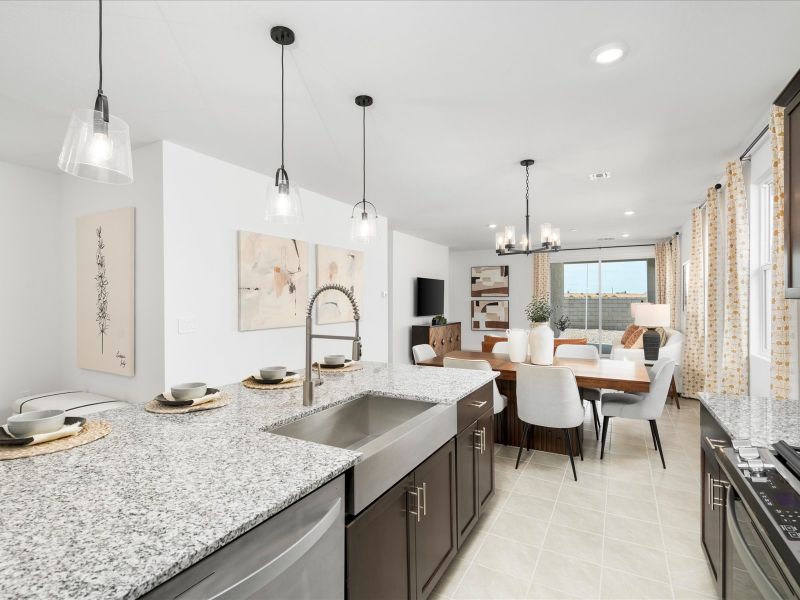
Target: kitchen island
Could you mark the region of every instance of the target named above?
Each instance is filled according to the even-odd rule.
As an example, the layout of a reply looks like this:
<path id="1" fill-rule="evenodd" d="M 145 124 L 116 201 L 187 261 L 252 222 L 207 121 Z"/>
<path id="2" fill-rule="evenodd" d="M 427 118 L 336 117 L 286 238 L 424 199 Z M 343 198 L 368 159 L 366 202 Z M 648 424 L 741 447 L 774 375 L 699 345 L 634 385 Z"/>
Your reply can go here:
<path id="1" fill-rule="evenodd" d="M 492 373 L 367 363 L 359 371 L 325 374 L 325 383 L 316 390 L 315 406 L 302 407 L 302 388 L 264 392 L 245 388 L 239 383 L 221 387 L 234 398 L 231 404 L 219 409 L 180 415 L 149 414 L 140 405 L 100 414 L 113 428 L 107 437 L 69 451 L 0 463 L 4 483 L 0 559 L 0 598 L 134 598 L 144 594 L 351 468 L 359 459 L 360 453 L 268 433 L 269 429 L 370 393 L 452 405 L 492 380 Z"/>

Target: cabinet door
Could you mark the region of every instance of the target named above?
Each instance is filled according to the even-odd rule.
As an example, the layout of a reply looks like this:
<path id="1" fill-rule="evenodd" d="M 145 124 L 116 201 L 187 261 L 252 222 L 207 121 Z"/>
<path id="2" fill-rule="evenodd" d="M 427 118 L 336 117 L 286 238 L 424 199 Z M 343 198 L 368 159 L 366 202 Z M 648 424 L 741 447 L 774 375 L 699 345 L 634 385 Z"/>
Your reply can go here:
<path id="1" fill-rule="evenodd" d="M 722 539 L 723 531 L 721 527 L 721 509 L 715 505 L 715 498 L 719 496 L 715 493 L 714 483 L 719 479 L 720 470 L 715 457 L 711 451 L 702 448 L 701 452 L 702 476 L 702 498 L 701 502 L 702 510 L 702 544 L 706 553 L 714 578 L 719 582 L 720 578 Z"/>
<path id="2" fill-rule="evenodd" d="M 478 461 L 480 442 L 477 427 L 477 421 L 463 430 L 456 438 L 457 488 L 457 510 L 458 544 L 460 548 L 477 522 L 479 515 L 478 484 Z"/>
<path id="3" fill-rule="evenodd" d="M 455 440 L 451 440 L 414 470 L 414 478 L 419 500 L 415 547 L 416 565 L 416 583 L 417 599 L 423 600 L 430 594 L 457 552 Z"/>
<path id="4" fill-rule="evenodd" d="M 409 475 L 388 491 L 350 523 L 346 526 L 346 548 L 347 595 L 349 600 L 400 599 L 407 600 L 415 597 L 414 554 L 415 517 L 409 513 L 415 511 L 416 500 L 408 495 L 414 488 L 413 475 Z"/>
<path id="5" fill-rule="evenodd" d="M 477 422 L 476 432 L 482 443 L 478 455 L 478 499 L 481 510 L 488 501 L 494 494 L 494 415 L 493 411 L 487 411 Z"/>

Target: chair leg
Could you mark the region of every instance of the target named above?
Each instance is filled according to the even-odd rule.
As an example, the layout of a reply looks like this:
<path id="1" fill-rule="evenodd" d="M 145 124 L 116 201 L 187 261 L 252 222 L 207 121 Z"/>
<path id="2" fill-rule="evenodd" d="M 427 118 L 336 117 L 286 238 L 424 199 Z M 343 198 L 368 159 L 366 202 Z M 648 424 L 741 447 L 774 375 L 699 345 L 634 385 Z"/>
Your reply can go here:
<path id="1" fill-rule="evenodd" d="M 658 450 L 658 444 L 655 436 L 655 432 L 653 428 L 653 423 L 651 420 L 650 423 L 651 434 L 654 446 L 654 450 Z"/>
<path id="2" fill-rule="evenodd" d="M 528 433 L 529 428 L 529 424 L 525 423 L 523 429 L 522 437 L 520 443 L 515 469 L 518 469 L 519 464 L 521 457 L 522 452 L 524 443 Z"/>
<path id="3" fill-rule="evenodd" d="M 601 461 L 604 456 L 604 450 L 610 416 L 604 416 L 603 421 L 601 441 Z"/>
<path id="4" fill-rule="evenodd" d="M 593 422 L 596 435 L 596 439 L 600 440 L 599 439 L 599 434 L 600 426 L 598 414 L 597 410 L 596 401 L 591 399 L 590 402 L 592 408 L 593 418 Z"/>
<path id="5" fill-rule="evenodd" d="M 584 460 L 582 448 L 582 426 L 578 426 L 580 427 L 576 427 L 576 433 L 579 452 L 581 461 L 583 461 Z"/>
<path id="6" fill-rule="evenodd" d="M 671 381 L 669 390 L 669 394 L 675 403 L 677 408 L 680 410 L 680 406 L 679 395 L 677 391 L 676 385 L 674 376 Z"/>
<path id="7" fill-rule="evenodd" d="M 651 428 L 653 431 L 654 436 L 657 443 L 658 448 L 663 468 L 666 469 L 665 461 L 663 453 L 663 449 L 661 443 L 656 421 L 654 420 L 650 420 Z"/>
<path id="8" fill-rule="evenodd" d="M 572 441 L 570 431 L 569 429 L 563 429 L 566 436 L 566 443 L 572 469 L 574 480 L 577 481 L 577 476 L 574 461 L 572 446 Z"/>

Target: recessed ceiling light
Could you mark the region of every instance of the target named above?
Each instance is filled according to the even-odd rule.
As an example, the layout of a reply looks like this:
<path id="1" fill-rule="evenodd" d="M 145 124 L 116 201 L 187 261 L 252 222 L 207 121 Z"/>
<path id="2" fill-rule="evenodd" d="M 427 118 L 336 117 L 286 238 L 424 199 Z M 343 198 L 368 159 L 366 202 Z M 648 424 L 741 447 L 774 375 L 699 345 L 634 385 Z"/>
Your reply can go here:
<path id="1" fill-rule="evenodd" d="M 635 211 L 631 210 L 627 210 L 622 213 L 626 216 L 631 216 L 635 214 Z"/>
<path id="2" fill-rule="evenodd" d="M 575 228 L 572 228 L 568 230 L 571 232 L 575 232 L 579 231 Z"/>
<path id="3" fill-rule="evenodd" d="M 630 237 L 630 234 L 628 233 L 625 233 L 621 234 L 622 239 L 623 238 L 627 238 Z"/>
<path id="4" fill-rule="evenodd" d="M 620 60 L 625 55 L 627 48 L 624 44 L 618 43 L 613 43 L 609 44 L 606 44 L 595 49 L 591 54 L 592 60 L 598 64 L 606 65 L 607 64 L 611 64 Z"/>
<path id="5" fill-rule="evenodd" d="M 588 178 L 592 181 L 600 180 L 604 179 L 608 179 L 612 176 L 610 172 L 598 172 L 596 173 L 592 173 L 588 175 Z"/>
<path id="6" fill-rule="evenodd" d="M 498 224 L 492 223 L 488 225 L 488 228 L 493 229 L 494 229 L 498 226 L 496 225 Z"/>

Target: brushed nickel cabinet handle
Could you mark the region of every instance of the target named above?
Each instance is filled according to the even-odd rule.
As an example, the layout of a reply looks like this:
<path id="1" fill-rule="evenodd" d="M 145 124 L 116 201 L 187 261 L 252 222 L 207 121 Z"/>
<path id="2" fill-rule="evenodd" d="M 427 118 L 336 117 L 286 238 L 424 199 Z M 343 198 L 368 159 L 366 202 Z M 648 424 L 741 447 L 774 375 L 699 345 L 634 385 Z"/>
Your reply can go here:
<path id="1" fill-rule="evenodd" d="M 422 496 L 423 500 L 422 505 L 422 514 L 427 517 L 427 486 L 426 482 L 423 482 L 421 489 Z"/>
<path id="2" fill-rule="evenodd" d="M 483 453 L 486 449 L 486 429 L 487 428 L 483 427 L 481 433 L 481 441 L 482 447 L 481 452 Z"/>
<path id="3" fill-rule="evenodd" d="M 415 516 L 418 523 L 421 521 L 422 512 L 421 509 L 421 503 L 419 493 L 419 488 L 413 488 L 418 491 L 408 491 L 408 494 L 415 497 L 416 511 L 408 510 L 411 515 Z"/>
<path id="4" fill-rule="evenodd" d="M 476 443 L 478 444 L 473 448 L 476 450 L 482 453 L 482 445 L 481 432 L 478 430 L 473 431 L 473 435 L 477 437 Z"/>
<path id="5" fill-rule="evenodd" d="M 705 439 L 712 449 L 724 448 L 729 445 L 723 440 L 713 439 L 706 436 Z"/>
<path id="6" fill-rule="evenodd" d="M 480 408 L 487 404 L 487 401 L 472 401 L 469 405 L 477 408 Z"/>

